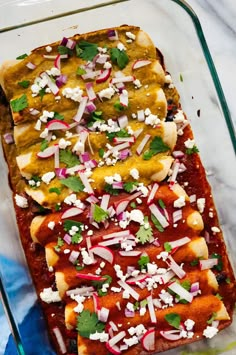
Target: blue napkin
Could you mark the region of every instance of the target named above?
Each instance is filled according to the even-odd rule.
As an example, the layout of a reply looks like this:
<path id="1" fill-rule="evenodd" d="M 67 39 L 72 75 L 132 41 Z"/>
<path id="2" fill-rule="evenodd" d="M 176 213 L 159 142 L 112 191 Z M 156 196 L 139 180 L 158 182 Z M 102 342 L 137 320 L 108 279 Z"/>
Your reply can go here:
<path id="1" fill-rule="evenodd" d="M 8 296 L 10 305 L 13 312 L 16 323 L 18 322 L 20 334 L 24 350 L 26 355 L 55 355 L 55 352 L 52 351 L 47 336 L 46 328 L 40 307 L 37 303 L 37 299 L 32 282 L 24 266 L 21 265 L 14 260 L 12 260 L 0 255 L 0 270 L 2 271 L 3 279 L 3 283 Z M 0 335 L 0 355 L 18 355 L 14 341 L 12 336 L 2 307 L 0 302 L 0 322 L 1 326 Z"/>

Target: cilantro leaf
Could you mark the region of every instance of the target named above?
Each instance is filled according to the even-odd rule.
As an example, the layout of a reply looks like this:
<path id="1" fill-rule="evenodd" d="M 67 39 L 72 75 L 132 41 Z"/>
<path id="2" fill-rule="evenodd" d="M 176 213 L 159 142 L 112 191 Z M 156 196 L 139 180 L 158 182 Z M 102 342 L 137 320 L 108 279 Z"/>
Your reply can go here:
<path id="1" fill-rule="evenodd" d="M 58 252 L 60 252 L 61 248 L 64 244 L 64 242 L 62 238 L 60 237 L 58 237 L 57 244 L 58 245 L 54 246 L 54 250 Z"/>
<path id="2" fill-rule="evenodd" d="M 151 219 L 154 225 L 159 232 L 163 232 L 164 230 L 164 229 L 156 217 L 152 214 L 151 215 Z"/>
<path id="3" fill-rule="evenodd" d="M 131 202 L 130 205 L 130 207 L 134 208 L 138 207 L 137 206 L 135 202 Z"/>
<path id="4" fill-rule="evenodd" d="M 100 148 L 98 152 L 100 158 L 103 158 L 105 152 L 103 148 Z"/>
<path id="5" fill-rule="evenodd" d="M 83 238 L 81 234 L 79 233 L 75 233 L 71 238 L 71 243 L 74 244 L 78 244 L 82 242 Z"/>
<path id="6" fill-rule="evenodd" d="M 107 133 L 107 138 L 108 138 L 111 143 L 115 137 L 121 137 L 119 138 L 129 137 L 130 135 L 127 131 L 126 129 L 121 129 L 120 131 L 116 132 Z"/>
<path id="7" fill-rule="evenodd" d="M 80 192 L 84 190 L 84 186 L 80 179 L 76 176 L 70 176 L 70 177 L 63 179 L 60 180 L 61 184 L 66 186 L 74 192 Z"/>
<path id="8" fill-rule="evenodd" d="M 21 56 L 16 57 L 16 61 L 17 60 L 23 59 L 29 56 L 25 53 L 26 54 L 19 55 Z"/>
<path id="9" fill-rule="evenodd" d="M 105 278 L 107 279 L 103 281 L 92 281 L 92 285 L 96 288 L 99 296 L 103 296 L 107 294 L 107 292 L 103 292 L 102 290 L 103 284 L 109 284 L 109 286 L 112 282 L 112 277 L 109 275 L 103 275 L 104 279 Z"/>
<path id="10" fill-rule="evenodd" d="M 168 313 L 170 314 L 166 314 L 164 318 L 165 318 L 165 319 L 168 323 L 170 325 L 177 329 L 179 329 L 180 325 L 180 323 L 181 319 L 179 314 L 175 313 Z"/>
<path id="11" fill-rule="evenodd" d="M 59 154 L 59 158 L 60 162 L 66 164 L 68 168 L 74 167 L 74 166 L 79 164 L 80 162 L 78 157 L 69 150 L 67 149 L 61 149 Z"/>
<path id="12" fill-rule="evenodd" d="M 214 253 L 211 255 L 211 258 L 217 258 L 218 260 L 218 264 L 214 266 L 214 270 L 215 269 L 218 271 L 222 271 L 223 267 L 222 256 L 220 254 Z"/>
<path id="13" fill-rule="evenodd" d="M 153 156 L 159 153 L 165 152 L 171 149 L 170 148 L 170 147 L 164 143 L 161 137 L 157 136 L 151 141 L 149 151 L 145 152 L 143 156 L 144 161 L 145 160 L 148 160 Z"/>
<path id="14" fill-rule="evenodd" d="M 80 231 L 81 231 L 81 227 L 82 223 L 80 222 L 75 221 L 73 220 L 69 220 L 69 219 L 65 221 L 63 225 L 64 230 L 68 232 L 70 231 L 73 226 L 76 226 L 79 230 Z"/>
<path id="15" fill-rule="evenodd" d="M 61 207 L 60 203 L 57 203 L 55 206 L 55 211 L 60 211 Z"/>
<path id="16" fill-rule="evenodd" d="M 191 264 L 189 265 L 193 266 L 197 266 L 199 263 L 199 259 L 195 259 L 189 263 Z"/>
<path id="17" fill-rule="evenodd" d="M 76 71 L 76 74 L 80 76 L 86 73 L 86 70 L 83 68 L 79 66 Z"/>
<path id="18" fill-rule="evenodd" d="M 115 64 L 117 64 L 120 69 L 124 69 L 128 63 L 129 62 L 129 58 L 125 50 L 120 50 L 117 48 L 111 48 L 110 50 L 110 54 L 112 62 Z"/>
<path id="19" fill-rule="evenodd" d="M 199 151 L 196 145 L 195 145 L 191 148 L 186 148 L 185 153 L 186 151 L 186 154 L 190 155 L 196 153 L 200 152 Z"/>
<path id="20" fill-rule="evenodd" d="M 19 82 L 18 81 L 18 85 L 19 85 L 24 88 L 28 88 L 30 84 L 30 81 L 26 80 L 24 80 Z"/>
<path id="21" fill-rule="evenodd" d="M 48 149 L 49 144 L 48 146 L 48 141 L 45 139 L 41 142 L 40 147 L 40 151 L 44 151 L 47 147 Z"/>
<path id="22" fill-rule="evenodd" d="M 46 93 L 46 89 L 45 88 L 41 88 L 39 91 L 39 95 L 41 99 L 42 102 L 44 96 Z"/>
<path id="23" fill-rule="evenodd" d="M 18 112 L 22 110 L 27 107 L 28 107 L 28 103 L 26 94 L 23 94 L 22 96 L 16 99 L 10 101 L 11 109 L 12 107 L 13 112 Z"/>
<path id="24" fill-rule="evenodd" d="M 218 292 L 215 296 L 216 297 L 220 300 L 224 299 L 223 298 Z"/>
<path id="25" fill-rule="evenodd" d="M 172 249 L 171 244 L 170 246 L 169 242 L 165 242 L 164 245 L 164 247 L 165 251 L 170 252 Z"/>
<path id="26" fill-rule="evenodd" d="M 141 270 L 146 269 L 147 269 L 147 265 L 150 261 L 150 259 L 148 255 L 143 255 L 143 257 L 142 255 L 138 261 L 138 264 Z"/>
<path id="27" fill-rule="evenodd" d="M 123 184 L 123 187 L 125 191 L 129 193 L 133 191 L 134 187 L 138 185 L 138 182 L 134 181 L 133 182 L 131 181 L 129 182 L 127 182 Z"/>
<path id="28" fill-rule="evenodd" d="M 54 114 L 53 119 L 62 120 L 64 120 L 64 116 L 58 113 L 59 112 L 54 112 Z"/>
<path id="29" fill-rule="evenodd" d="M 88 127 L 89 127 L 93 126 L 94 122 L 101 121 L 99 122 L 104 122 L 102 115 L 102 111 L 94 111 L 90 116 L 87 122 L 88 122 Z"/>
<path id="30" fill-rule="evenodd" d="M 33 180 L 35 183 L 35 185 L 31 185 L 32 190 L 33 189 L 36 189 L 40 186 L 36 183 L 41 182 L 41 178 L 37 176 L 32 176 L 30 180 Z"/>
<path id="31" fill-rule="evenodd" d="M 158 199 L 159 206 L 163 209 L 167 208 L 166 207 L 165 204 L 162 199 Z"/>
<path id="32" fill-rule="evenodd" d="M 92 43 L 85 41 L 80 41 L 76 46 L 76 52 L 77 56 L 83 59 L 88 61 L 92 61 L 94 57 L 98 54 L 98 45 L 94 43 Z"/>
<path id="33" fill-rule="evenodd" d="M 149 225 L 147 229 L 145 225 L 147 222 L 148 224 L 148 220 L 146 216 L 144 219 L 144 225 L 141 225 L 139 229 L 136 234 L 136 236 L 141 243 L 144 244 L 147 242 L 149 242 L 152 236 L 153 236 L 153 232 L 151 227 L 149 223 Z"/>
<path id="34" fill-rule="evenodd" d="M 117 101 L 114 103 L 114 107 L 116 111 L 120 112 L 124 111 L 127 107 L 122 105 L 120 102 L 121 101 Z"/>
<path id="35" fill-rule="evenodd" d="M 91 333 L 92 334 L 97 332 L 100 333 L 104 331 L 105 325 L 103 322 L 99 321 L 97 314 L 95 312 L 91 312 L 88 310 L 83 310 L 79 315 L 77 319 L 77 326 L 76 328 L 78 332 L 82 337 L 89 338 Z"/>
<path id="36" fill-rule="evenodd" d="M 210 324 L 208 325 L 212 324 L 212 322 L 216 319 L 217 315 L 217 313 L 215 312 L 213 312 L 210 318 L 207 322 L 207 324 Z"/>
<path id="37" fill-rule="evenodd" d="M 226 283 L 229 284 L 231 283 L 231 281 L 229 277 L 228 276 L 225 280 Z"/>
<path id="38" fill-rule="evenodd" d="M 62 55 L 66 54 L 71 55 L 73 55 L 73 50 L 70 50 L 72 49 L 66 47 L 66 46 L 59 45 L 58 48 L 58 53 Z"/>
<path id="39" fill-rule="evenodd" d="M 115 196 L 119 195 L 120 191 L 120 189 L 116 189 L 111 186 L 113 185 L 111 185 L 107 183 L 106 183 L 104 187 L 105 192 L 109 193 L 110 194 Z"/>
<path id="40" fill-rule="evenodd" d="M 102 222 L 108 218 L 109 214 L 99 206 L 96 204 L 94 204 L 94 208 L 93 215 L 94 220 L 99 223 Z"/>
<path id="41" fill-rule="evenodd" d="M 56 193 L 58 195 L 62 194 L 61 193 L 61 189 L 59 188 L 53 187 L 49 189 L 49 193 Z"/>

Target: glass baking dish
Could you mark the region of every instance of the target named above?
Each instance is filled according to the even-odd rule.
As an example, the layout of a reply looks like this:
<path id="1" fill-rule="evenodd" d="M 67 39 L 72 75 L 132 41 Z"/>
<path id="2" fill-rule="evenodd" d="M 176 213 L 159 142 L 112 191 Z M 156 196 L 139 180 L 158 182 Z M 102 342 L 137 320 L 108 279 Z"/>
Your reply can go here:
<path id="1" fill-rule="evenodd" d="M 191 122 L 198 148 L 210 182 L 229 254 L 234 270 L 236 270 L 236 253 L 234 213 L 236 209 L 236 203 L 232 196 L 236 188 L 236 166 L 235 162 L 236 140 L 226 101 L 197 16 L 184 0 L 156 0 L 86 1 L 72 1 L 68 2 L 55 0 L 17 1 L 1 3 L 1 16 L 6 15 L 0 29 L 1 48 L 0 61 L 11 59 L 36 47 L 80 33 L 126 24 L 139 26 L 148 33 L 164 55 L 166 65 L 180 94 L 182 106 Z M 2 234 L 0 245 L 1 298 L 16 342 L 19 354 L 37 354 L 34 343 L 29 341 L 32 330 L 26 331 L 21 324 L 24 318 L 32 309 L 36 296 L 26 264 L 23 252 L 19 241 L 12 201 L 12 195 L 8 185 L 7 170 L 2 151 L 0 151 L 0 179 L 2 186 L 0 190 L 0 222 Z M 236 332 L 236 317 L 234 323 L 211 340 L 206 340 L 165 352 L 169 355 L 182 354 L 235 354 L 236 348 L 235 336 Z M 36 318 L 38 342 L 45 345 L 43 354 L 54 354 L 48 341 L 42 315 L 37 308 Z M 6 16 L 9 11 L 14 15 L 10 17 Z"/>

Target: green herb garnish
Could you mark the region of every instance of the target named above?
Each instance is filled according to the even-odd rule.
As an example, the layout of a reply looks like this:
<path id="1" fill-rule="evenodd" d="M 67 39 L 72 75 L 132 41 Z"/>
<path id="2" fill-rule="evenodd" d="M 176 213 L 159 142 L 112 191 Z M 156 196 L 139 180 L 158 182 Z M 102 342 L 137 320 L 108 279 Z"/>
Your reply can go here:
<path id="1" fill-rule="evenodd" d="M 22 96 L 16 99 L 10 101 L 11 109 L 12 107 L 13 112 L 18 112 L 22 110 L 27 107 L 28 107 L 28 103 L 26 94 L 23 94 Z"/>
<path id="2" fill-rule="evenodd" d="M 170 251 L 171 253 L 172 248 L 169 242 L 165 242 L 164 245 L 164 247 L 165 251 L 169 253 Z"/>
<path id="3" fill-rule="evenodd" d="M 28 88 L 30 84 L 30 81 L 26 80 L 22 80 L 24 81 L 18 82 L 18 85 L 24 88 Z"/>
<path id="4" fill-rule="evenodd" d="M 108 217 L 109 216 L 108 212 L 104 210 L 99 206 L 96 204 L 94 204 L 94 208 L 93 215 L 94 220 L 98 223 L 105 221 Z"/>
<path id="5" fill-rule="evenodd" d="M 217 313 L 215 312 L 213 312 L 210 318 L 207 322 L 207 324 L 210 324 L 208 325 L 212 324 L 212 322 L 216 319 L 217 315 Z"/>
<path id="6" fill-rule="evenodd" d="M 165 204 L 162 199 L 158 199 L 159 206 L 163 209 L 167 208 L 166 207 Z"/>
<path id="7" fill-rule="evenodd" d="M 65 231 L 69 232 L 73 226 L 76 226 L 79 230 L 80 232 L 81 230 L 82 223 L 80 222 L 79 222 L 72 220 L 68 220 L 70 219 L 66 220 L 63 224 L 63 227 Z"/>
<path id="8" fill-rule="evenodd" d="M 79 66 L 76 71 L 76 74 L 80 76 L 86 73 L 86 70 L 83 68 Z"/>
<path id="9" fill-rule="evenodd" d="M 103 158 L 105 151 L 103 148 L 100 148 L 98 152 L 100 158 Z"/>
<path id="10" fill-rule="evenodd" d="M 48 142 L 45 138 L 41 143 L 40 146 L 40 151 L 44 151 L 45 149 L 49 147 Z"/>
<path id="11" fill-rule="evenodd" d="M 91 333 L 92 334 L 93 334 L 97 332 L 100 333 L 104 331 L 105 325 L 103 322 L 99 321 L 97 314 L 95 312 L 91 312 L 88 310 L 83 310 L 79 315 L 77 319 L 77 326 L 76 328 L 78 332 L 82 337 L 89 338 Z"/>
<path id="12" fill-rule="evenodd" d="M 146 223 L 147 225 L 148 221 L 148 217 L 145 216 L 144 219 L 144 225 L 142 225 L 140 227 L 136 234 L 136 236 L 141 243 L 144 244 L 148 242 L 149 242 L 153 235 L 153 233 L 150 223 L 147 229 L 145 226 Z"/>
<path id="13" fill-rule="evenodd" d="M 157 136 L 151 141 L 149 151 L 145 152 L 143 156 L 144 161 L 145 160 L 148 160 L 153 156 L 159 153 L 165 152 L 171 149 L 170 148 L 170 147 L 164 143 L 161 137 Z"/>
<path id="14" fill-rule="evenodd" d="M 132 208 L 136 208 L 137 206 L 135 202 L 131 202 L 130 205 Z"/>
<path id="15" fill-rule="evenodd" d="M 114 103 L 114 107 L 116 111 L 121 112 L 125 110 L 126 108 L 127 110 L 127 107 L 122 105 L 120 102 L 121 101 L 117 101 Z"/>
<path id="16" fill-rule="evenodd" d="M 116 189 L 112 187 L 113 186 L 107 183 L 104 185 L 104 188 L 105 192 L 109 193 L 110 194 L 115 196 L 119 195 L 120 191 L 120 189 Z"/>
<path id="17" fill-rule="evenodd" d="M 183 77 L 181 73 L 180 76 L 180 81 L 183 82 Z"/>
<path id="18" fill-rule="evenodd" d="M 151 215 L 151 219 L 154 225 L 159 232 L 163 232 L 164 230 L 164 229 L 156 217 L 152 214 Z"/>
<path id="19" fill-rule="evenodd" d="M 46 89 L 45 88 L 41 88 L 39 91 L 39 95 L 41 99 L 42 102 L 44 96 L 46 93 Z"/>
<path id="20" fill-rule="evenodd" d="M 53 119 L 62 120 L 64 120 L 64 116 L 58 113 L 59 112 L 54 112 L 54 116 Z"/>
<path id="21" fill-rule="evenodd" d="M 175 313 L 168 313 L 170 314 L 166 314 L 164 318 L 165 318 L 165 319 L 168 323 L 168 324 L 177 329 L 179 329 L 180 325 L 180 323 L 181 319 L 179 314 Z"/>
<path id="22" fill-rule="evenodd" d="M 76 176 L 72 176 L 65 179 L 62 179 L 60 180 L 61 184 L 66 186 L 74 192 L 82 192 L 84 190 L 84 186 L 81 180 Z"/>
<path id="23" fill-rule="evenodd" d="M 58 53 L 62 55 L 66 54 L 71 55 L 73 55 L 73 50 L 70 50 L 72 49 L 66 47 L 66 46 L 59 45 L 58 48 Z"/>
<path id="24" fill-rule="evenodd" d="M 69 150 L 67 149 L 61 149 L 59 154 L 59 158 L 60 162 L 66 164 L 68 168 L 74 167 L 75 166 L 79 164 L 80 164 L 79 158 Z"/>
<path id="25" fill-rule="evenodd" d="M 223 267 L 222 256 L 220 254 L 214 253 L 211 255 L 211 258 L 217 258 L 218 260 L 218 264 L 214 266 L 214 270 L 215 269 L 218 271 L 222 271 Z"/>
<path id="26" fill-rule="evenodd" d="M 76 55 L 81 58 L 87 61 L 92 61 L 94 57 L 98 54 L 98 45 L 94 43 L 92 43 L 85 41 L 80 41 L 76 46 Z"/>
<path id="27" fill-rule="evenodd" d="M 54 250 L 58 252 L 60 252 L 61 248 L 64 244 L 64 242 L 62 238 L 60 237 L 58 237 L 57 244 L 58 245 L 54 246 Z"/>
<path id="28" fill-rule="evenodd" d="M 49 193 L 56 193 L 58 195 L 62 194 L 61 193 L 61 189 L 59 188 L 53 187 L 49 189 Z"/>
<path id="29" fill-rule="evenodd" d="M 104 284 L 109 284 L 109 286 L 112 282 L 112 277 L 108 275 L 104 275 L 101 277 L 106 278 L 106 280 L 100 281 L 92 281 L 92 285 L 97 289 L 98 294 L 100 297 L 103 296 L 107 295 L 107 292 L 103 292 L 102 289 L 102 288 Z"/>
<path id="30" fill-rule="evenodd" d="M 127 131 L 126 129 L 121 129 L 120 131 L 116 132 L 107 133 L 107 135 L 106 135 L 110 142 L 112 142 L 115 137 L 123 138 L 128 137 L 130 137 L 130 135 Z"/>
<path id="31" fill-rule="evenodd" d="M 111 48 L 110 50 L 110 54 L 112 62 L 115 64 L 117 64 L 120 69 L 124 69 L 128 63 L 129 62 L 129 58 L 125 50 L 120 50 L 117 48 Z"/>
<path id="32" fill-rule="evenodd" d="M 142 255 L 138 261 L 138 264 L 141 270 L 146 269 L 147 269 L 147 265 L 150 261 L 150 259 L 148 255 L 143 255 L 143 257 Z"/>
<path id="33" fill-rule="evenodd" d="M 223 298 L 218 292 L 215 296 L 216 297 L 220 300 L 224 299 Z"/>
<path id="34" fill-rule="evenodd" d="M 138 182 L 134 181 L 129 181 L 131 182 L 127 182 L 123 184 L 123 187 L 125 191 L 129 193 L 133 192 L 133 188 L 134 190 L 135 186 L 138 186 Z"/>
<path id="35" fill-rule="evenodd" d="M 200 152 L 199 151 L 196 145 L 195 145 L 191 148 L 186 148 L 185 153 L 186 151 L 186 154 L 190 155 L 196 153 Z"/>
<path id="36" fill-rule="evenodd" d="M 226 283 L 229 284 L 231 283 L 231 281 L 229 277 L 228 276 L 225 280 Z"/>
<path id="37" fill-rule="evenodd" d="M 20 60 L 25 58 L 28 57 L 28 53 L 27 55 L 26 53 L 21 55 L 17 57 L 16 56 L 16 60 Z"/>

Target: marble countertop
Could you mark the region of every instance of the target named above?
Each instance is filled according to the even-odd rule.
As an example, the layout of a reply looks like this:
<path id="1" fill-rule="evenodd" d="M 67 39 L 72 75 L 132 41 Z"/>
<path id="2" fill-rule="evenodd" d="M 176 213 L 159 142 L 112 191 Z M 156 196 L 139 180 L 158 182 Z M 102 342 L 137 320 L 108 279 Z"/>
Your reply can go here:
<path id="1" fill-rule="evenodd" d="M 235 20 L 236 16 L 236 5 L 235 0 L 223 0 L 219 1 L 207 0 L 187 0 L 188 4 L 191 6 L 198 16 L 202 26 L 212 57 L 216 67 L 229 108 L 235 129 L 236 129 L 236 102 L 235 98 L 236 88 L 236 24 Z"/>

